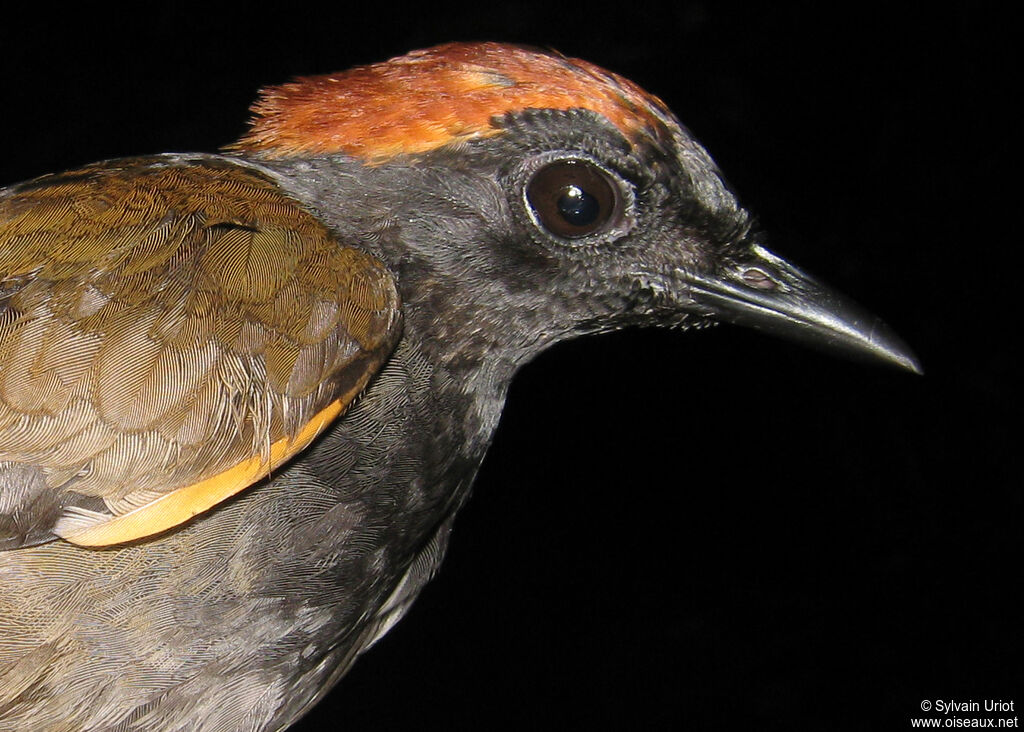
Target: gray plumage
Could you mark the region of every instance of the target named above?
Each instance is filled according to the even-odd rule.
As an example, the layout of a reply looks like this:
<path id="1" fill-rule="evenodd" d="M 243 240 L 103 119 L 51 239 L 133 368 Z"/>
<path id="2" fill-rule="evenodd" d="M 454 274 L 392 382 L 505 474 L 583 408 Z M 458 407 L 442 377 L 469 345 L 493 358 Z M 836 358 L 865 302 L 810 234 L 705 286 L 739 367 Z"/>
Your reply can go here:
<path id="1" fill-rule="evenodd" d="M 465 500 L 498 422 L 508 388 L 517 369 L 548 346 L 567 338 L 635 325 L 697 326 L 723 319 L 783 324 L 782 331 L 915 367 L 909 352 L 885 328 L 760 247 L 748 213 L 739 206 L 706 153 L 664 109 L 650 106 L 657 134 L 629 135 L 599 113 L 586 110 L 514 110 L 494 116 L 497 133 L 373 164 L 347 155 L 283 156 L 169 156 L 131 161 L 130 166 L 226 167 L 259 174 L 326 227 L 332 237 L 380 260 L 394 279 L 402 305 L 401 338 L 382 367 L 347 413 L 301 455 L 271 476 L 185 524 L 129 544 L 95 549 L 56 540 L 0 552 L 0 730 L 141 730 L 222 732 L 284 729 L 326 693 L 361 653 L 402 616 L 441 562 L 454 515 Z M 527 192 L 531 181 L 560 159 L 597 172 L 616 201 L 607 222 L 577 237 L 553 234 Z M 40 481 L 32 465 L 0 462 L 0 514 Z M 56 503 L 33 517 L 47 526 L 64 507 Z M 566 213 L 589 225 L 585 212 Z"/>

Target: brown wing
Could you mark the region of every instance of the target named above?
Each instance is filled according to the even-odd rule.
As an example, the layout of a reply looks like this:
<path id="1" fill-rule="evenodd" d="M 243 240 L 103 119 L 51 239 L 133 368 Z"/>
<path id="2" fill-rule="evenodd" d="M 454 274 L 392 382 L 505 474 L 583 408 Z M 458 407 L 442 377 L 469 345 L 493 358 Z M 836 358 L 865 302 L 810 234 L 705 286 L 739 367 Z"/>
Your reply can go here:
<path id="1" fill-rule="evenodd" d="M 341 245 L 324 227 L 259 172 L 215 156 L 114 161 L 0 191 L 0 548 L 36 543 L 57 535 L 79 544 L 100 545 L 125 542 L 175 526 L 250 484 L 303 448 L 354 399 L 393 347 L 400 328 L 399 301 L 391 275 L 379 261 L 357 248 Z"/>

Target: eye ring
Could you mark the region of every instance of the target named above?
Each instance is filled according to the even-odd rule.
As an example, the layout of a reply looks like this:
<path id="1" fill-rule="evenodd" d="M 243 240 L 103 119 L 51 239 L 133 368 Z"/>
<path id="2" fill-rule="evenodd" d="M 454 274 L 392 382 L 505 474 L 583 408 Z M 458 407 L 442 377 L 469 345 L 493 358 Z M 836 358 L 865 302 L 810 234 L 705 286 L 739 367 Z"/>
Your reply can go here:
<path id="1" fill-rule="evenodd" d="M 574 243 L 607 233 L 622 226 L 624 202 L 620 183 L 610 172 L 589 160 L 577 158 L 559 158 L 546 163 L 534 170 L 525 187 L 524 195 L 528 210 L 535 225 L 548 235 Z"/>

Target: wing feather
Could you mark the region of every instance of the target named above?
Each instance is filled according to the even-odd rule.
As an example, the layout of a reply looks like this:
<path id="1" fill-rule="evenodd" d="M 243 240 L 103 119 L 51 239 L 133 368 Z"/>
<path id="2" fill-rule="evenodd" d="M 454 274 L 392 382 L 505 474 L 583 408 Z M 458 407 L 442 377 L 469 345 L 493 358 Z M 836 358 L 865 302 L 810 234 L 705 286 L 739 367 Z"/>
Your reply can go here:
<path id="1" fill-rule="evenodd" d="M 259 479 L 303 448 L 356 397 L 393 347 L 400 329 L 399 301 L 393 278 L 381 262 L 357 247 L 344 245 L 261 172 L 219 156 L 164 157 L 100 163 L 71 173 L 46 177 L 0 192 L 0 549 L 62 537 L 81 543 L 105 544 L 129 541 L 171 528 Z"/>

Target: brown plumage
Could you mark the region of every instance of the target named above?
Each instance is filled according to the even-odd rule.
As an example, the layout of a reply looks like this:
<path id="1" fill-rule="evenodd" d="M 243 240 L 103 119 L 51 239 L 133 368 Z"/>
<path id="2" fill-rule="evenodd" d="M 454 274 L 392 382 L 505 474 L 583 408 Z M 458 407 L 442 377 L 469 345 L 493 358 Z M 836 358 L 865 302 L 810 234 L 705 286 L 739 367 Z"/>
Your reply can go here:
<path id="1" fill-rule="evenodd" d="M 0 190 L 0 732 L 283 730 L 316 703 L 368 647 L 402 617 L 442 560 L 454 515 L 467 498 L 517 368 L 547 347 L 567 338 L 635 325 L 700 326 L 719 320 L 736 321 L 917 369 L 909 350 L 879 322 L 765 249 L 711 159 L 658 100 L 613 74 L 559 55 L 494 44 L 453 44 L 343 74 L 299 81 L 264 93 L 252 130 L 225 155 L 164 155 L 102 163 Z"/>
<path id="2" fill-rule="evenodd" d="M 61 514 L 41 509 L 39 492 L 26 492 L 10 512 L 15 523 L 5 540 L 9 545 L 55 534 L 73 540 L 84 530 L 132 512 L 176 490 L 213 478 L 257 455 L 263 459 L 254 472 L 269 472 L 271 444 L 295 438 L 313 416 L 340 399 L 343 410 L 365 384 L 398 337 L 398 298 L 390 277 L 378 261 L 356 248 L 341 246 L 320 222 L 285 198 L 264 176 L 237 166 L 136 166 L 126 160 L 38 180 L 0 201 L 0 256 L 6 304 L 0 340 L 0 461 L 35 464 L 43 479 L 37 488 Z M 171 527 L 165 519 L 116 537 L 121 542 Z"/>

